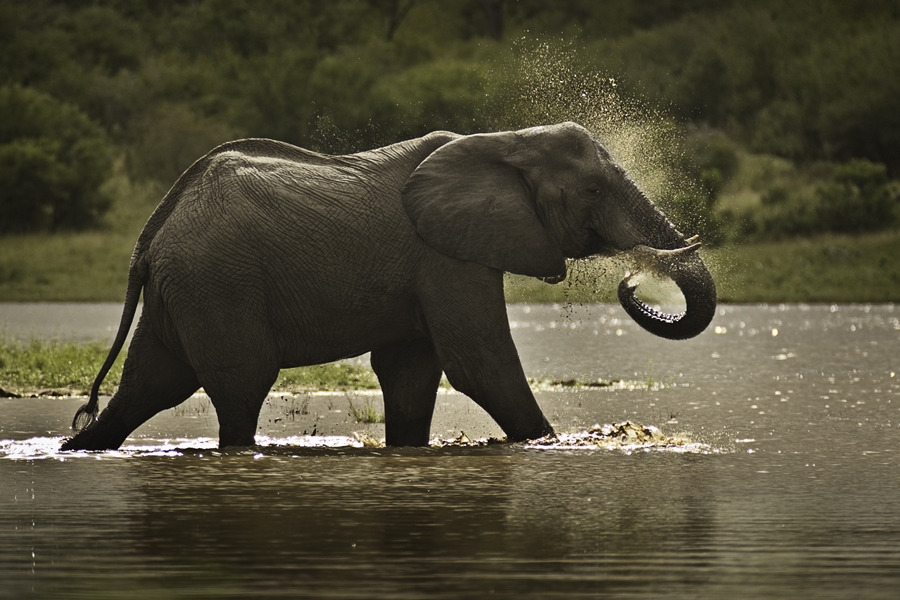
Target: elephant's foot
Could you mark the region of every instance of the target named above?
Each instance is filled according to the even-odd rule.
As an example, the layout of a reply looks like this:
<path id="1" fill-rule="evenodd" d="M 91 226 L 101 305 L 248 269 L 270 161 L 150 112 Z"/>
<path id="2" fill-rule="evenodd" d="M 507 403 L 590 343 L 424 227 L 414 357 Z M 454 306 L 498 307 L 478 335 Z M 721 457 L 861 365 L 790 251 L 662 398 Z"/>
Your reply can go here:
<path id="1" fill-rule="evenodd" d="M 399 422 L 399 419 L 386 419 L 385 427 L 386 441 L 386 446 L 395 446 L 420 447 L 427 446 L 429 442 L 431 419 L 431 414 L 416 420 Z"/>
<path id="2" fill-rule="evenodd" d="M 99 451 L 104 450 L 113 450 L 119 448 L 131 431 L 121 427 L 117 427 L 108 421 L 98 420 L 86 429 L 67 439 L 62 444 L 60 450 L 64 451 L 77 450 Z"/>
<path id="3" fill-rule="evenodd" d="M 219 421 L 220 425 L 219 430 L 219 448 L 234 447 L 247 447 L 256 445 L 255 436 L 257 424 L 257 419 L 247 417 L 242 419 L 238 418 L 229 418 L 225 415 L 219 415 Z"/>
<path id="4" fill-rule="evenodd" d="M 520 442 L 542 438 L 548 436 L 556 436 L 555 431 L 546 418 L 542 414 L 541 419 L 541 423 L 537 426 L 529 430 L 523 429 L 518 429 L 514 431 L 504 430 L 507 435 L 507 440 L 511 442 Z"/>
<path id="5" fill-rule="evenodd" d="M 382 387 L 385 410 L 385 424 L 386 446 L 427 446 L 438 387 L 442 372 L 431 339 L 419 338 L 414 340 L 399 342 L 374 350 L 371 356 L 371 363 Z"/>

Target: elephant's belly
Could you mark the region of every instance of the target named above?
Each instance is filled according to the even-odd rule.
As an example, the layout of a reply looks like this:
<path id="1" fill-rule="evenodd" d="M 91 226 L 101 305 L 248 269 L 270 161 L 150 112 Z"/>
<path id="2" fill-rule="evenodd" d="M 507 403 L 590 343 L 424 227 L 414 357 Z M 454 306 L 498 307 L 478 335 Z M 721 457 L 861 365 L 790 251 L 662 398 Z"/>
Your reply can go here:
<path id="1" fill-rule="evenodd" d="M 417 339 L 424 336 L 424 328 L 417 323 L 416 312 L 411 306 L 408 311 L 376 311 L 344 312 L 332 316 L 314 320 L 298 327 L 282 343 L 282 368 L 320 364 L 361 355 L 396 341 Z"/>

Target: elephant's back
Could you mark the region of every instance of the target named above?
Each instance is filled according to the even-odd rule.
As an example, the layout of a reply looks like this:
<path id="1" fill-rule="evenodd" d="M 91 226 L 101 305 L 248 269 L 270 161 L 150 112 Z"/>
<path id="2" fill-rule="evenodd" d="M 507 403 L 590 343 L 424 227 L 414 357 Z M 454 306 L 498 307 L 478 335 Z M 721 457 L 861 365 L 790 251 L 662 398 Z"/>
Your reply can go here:
<path id="1" fill-rule="evenodd" d="M 250 313 L 264 313 L 271 329 L 284 337 L 289 352 L 296 355 L 300 347 L 327 346 L 342 353 L 354 353 L 361 342 L 358 331 L 382 329 L 414 302 L 415 262 L 420 245 L 400 203 L 399 185 L 381 180 L 377 168 L 366 173 L 353 164 L 337 161 L 308 165 L 281 157 L 248 155 L 234 150 L 217 155 L 192 185 L 186 186 L 178 203 L 154 237 L 146 253 L 153 283 L 145 293 L 155 293 L 164 306 L 187 305 L 196 318 L 209 318 L 195 307 L 214 305 L 235 319 Z M 408 328 L 413 325 L 396 322 L 391 327 Z"/>

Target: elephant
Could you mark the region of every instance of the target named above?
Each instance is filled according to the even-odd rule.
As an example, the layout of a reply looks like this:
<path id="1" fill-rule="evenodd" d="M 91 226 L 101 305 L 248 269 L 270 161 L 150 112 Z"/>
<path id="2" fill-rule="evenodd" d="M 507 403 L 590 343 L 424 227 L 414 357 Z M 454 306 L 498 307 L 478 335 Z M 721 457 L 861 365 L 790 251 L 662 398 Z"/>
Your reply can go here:
<path id="1" fill-rule="evenodd" d="M 461 135 L 441 131 L 369 151 L 340 156 L 326 155 L 265 138 L 226 142 L 199 159 L 180 176 L 147 221 L 131 256 L 123 314 L 112 348 L 92 387 L 89 401 L 78 410 L 62 450 L 117 449 L 133 430 L 162 410 L 178 405 L 202 387 L 216 409 L 220 446 L 253 446 L 260 409 L 281 369 L 330 362 L 368 353 L 383 392 L 387 446 L 427 446 L 437 391 L 443 372 L 452 386 L 483 408 L 513 442 L 554 434 L 531 391 L 510 333 L 503 290 L 504 271 L 556 282 L 566 278 L 567 260 L 633 251 L 681 288 L 686 304 L 683 314 L 669 315 L 652 309 L 635 296 L 636 280 L 626 277 L 618 287 L 618 297 L 626 312 L 647 331 L 667 339 L 688 339 L 704 331 L 716 312 L 716 287 L 692 239 L 686 239 L 613 159 L 607 149 L 583 126 L 569 122 L 514 131 Z M 143 309 L 131 341 L 118 389 L 98 417 L 99 387 L 125 342 L 143 292 Z"/>

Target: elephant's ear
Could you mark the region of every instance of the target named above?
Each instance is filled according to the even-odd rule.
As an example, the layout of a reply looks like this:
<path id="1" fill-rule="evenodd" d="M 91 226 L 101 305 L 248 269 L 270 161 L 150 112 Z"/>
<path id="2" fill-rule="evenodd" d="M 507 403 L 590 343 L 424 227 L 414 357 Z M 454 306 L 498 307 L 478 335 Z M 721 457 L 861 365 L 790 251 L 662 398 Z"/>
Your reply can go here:
<path id="1" fill-rule="evenodd" d="M 553 277 L 565 274 L 565 259 L 558 245 L 552 238 L 537 214 L 533 197 L 524 174 L 519 168 L 528 158 L 528 141 L 518 134 L 508 132 L 495 134 L 479 134 L 459 138 L 440 147 L 423 161 L 409 178 L 402 192 L 402 203 L 418 234 L 431 247 L 445 255 L 482 264 L 500 270 L 536 277 Z"/>

